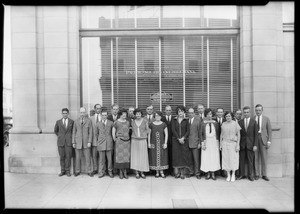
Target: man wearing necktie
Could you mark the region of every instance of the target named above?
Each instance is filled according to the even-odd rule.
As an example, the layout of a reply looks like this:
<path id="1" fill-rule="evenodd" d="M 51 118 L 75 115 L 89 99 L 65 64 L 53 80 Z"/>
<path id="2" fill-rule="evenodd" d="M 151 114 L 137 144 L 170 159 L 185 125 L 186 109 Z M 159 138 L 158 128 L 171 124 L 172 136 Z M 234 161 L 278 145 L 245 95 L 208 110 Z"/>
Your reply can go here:
<path id="1" fill-rule="evenodd" d="M 86 116 L 86 110 L 83 106 L 80 109 L 80 117 L 76 120 L 75 120 L 73 128 L 72 140 L 73 148 L 75 148 L 76 163 L 75 176 L 79 175 L 81 171 L 80 167 L 81 165 L 81 154 L 83 153 L 85 159 L 86 171 L 87 171 L 89 176 L 93 178 L 93 175 L 91 167 L 91 146 L 93 138 L 93 125 L 91 120 L 87 117 Z"/>
<path id="2" fill-rule="evenodd" d="M 269 148 L 271 144 L 272 138 L 272 129 L 270 120 L 267 116 L 263 115 L 262 114 L 263 110 L 263 106 L 261 104 L 257 104 L 255 107 L 255 111 L 256 115 L 254 118 L 257 123 L 258 129 L 258 148 L 256 152 L 255 153 L 255 180 L 259 179 L 260 172 L 260 168 L 261 170 L 262 178 L 267 181 L 269 181 L 269 179 L 267 176 L 267 151 Z"/>
<path id="3" fill-rule="evenodd" d="M 113 122 L 114 122 L 119 118 L 118 114 L 119 110 L 119 106 L 117 104 L 113 104 L 111 107 L 111 113 L 112 114 L 108 115 L 107 119 Z"/>
<path id="4" fill-rule="evenodd" d="M 172 113 L 172 109 L 170 105 L 167 105 L 165 108 L 165 113 L 166 115 L 162 117 L 161 121 L 165 123 L 166 123 L 168 131 L 168 143 L 167 141 L 168 157 L 169 169 L 166 170 L 168 174 L 169 175 L 174 176 L 174 169 L 172 165 L 172 131 L 171 122 L 173 119 Z"/>
<path id="5" fill-rule="evenodd" d="M 62 110 L 62 114 L 63 118 L 59 120 L 57 120 L 54 129 L 54 131 L 57 136 L 57 140 L 58 150 L 60 158 L 60 162 L 61 172 L 58 176 L 62 176 L 66 174 L 68 177 L 71 176 L 70 171 L 71 166 L 72 150 L 73 150 L 72 145 L 72 131 L 74 122 L 72 119 L 68 118 L 69 112 L 68 108 L 63 108 Z"/>
<path id="6" fill-rule="evenodd" d="M 92 158 L 91 158 L 93 169 L 93 174 L 97 174 L 98 164 L 99 160 L 98 162 L 97 142 L 97 139 L 95 135 L 96 128 L 96 124 L 100 121 L 101 121 L 101 105 L 99 104 L 95 104 L 94 106 L 95 114 L 92 116 L 90 118 L 92 122 L 93 126 L 93 139 L 91 151 L 92 153 Z"/>
<path id="7" fill-rule="evenodd" d="M 148 105 L 146 108 L 146 114 L 145 118 L 148 122 L 148 124 L 149 124 L 154 121 L 155 121 L 154 115 L 153 112 L 153 105 Z"/>
<path id="8" fill-rule="evenodd" d="M 219 138 L 221 134 L 221 128 L 222 124 L 225 120 L 224 115 L 224 109 L 221 107 L 217 108 L 216 111 L 217 117 L 213 120 L 217 121 L 220 127 Z M 223 177 L 226 177 L 226 172 L 224 170 L 220 169 L 218 173 L 219 174 Z M 222 153 L 220 150 L 220 163 L 222 167 Z"/>
<path id="9" fill-rule="evenodd" d="M 204 117 L 204 112 L 205 108 L 203 104 L 198 104 L 197 107 L 198 113 L 200 114 L 196 115 L 200 118 L 201 122 L 203 121 Z"/>
<path id="10" fill-rule="evenodd" d="M 101 121 L 96 124 L 95 133 L 96 140 L 97 144 L 97 149 L 99 153 L 99 160 L 100 160 L 98 173 L 99 171 L 99 178 L 104 177 L 106 174 L 106 159 L 107 157 L 108 173 L 111 178 L 115 177 L 113 175 L 112 155 L 113 147 L 112 128 L 114 123 L 112 121 L 108 120 L 107 121 L 108 111 L 104 107 L 101 113 Z"/>
<path id="11" fill-rule="evenodd" d="M 190 130 L 188 139 L 189 141 L 189 147 L 192 153 L 193 161 L 192 173 L 190 174 L 195 174 L 195 175 L 197 179 L 201 179 L 200 171 L 200 167 L 199 156 L 202 139 L 201 138 L 201 125 L 200 118 L 196 117 L 195 116 L 194 110 L 191 106 L 188 111 L 189 121 L 189 126 L 190 126 L 189 130 Z"/>
<path id="12" fill-rule="evenodd" d="M 253 168 L 254 164 L 254 153 L 257 149 L 258 143 L 257 131 L 257 127 L 256 123 L 254 119 L 250 118 L 250 107 L 246 105 L 243 109 L 243 112 L 244 118 L 238 122 L 241 128 L 240 132 L 241 134 L 240 144 L 239 159 L 239 175 L 238 180 L 241 179 L 246 178 L 246 170 L 247 172 L 249 181 L 253 181 L 254 179 L 254 172 Z M 246 162 L 248 166 L 248 170 L 247 171 L 246 168 Z"/>

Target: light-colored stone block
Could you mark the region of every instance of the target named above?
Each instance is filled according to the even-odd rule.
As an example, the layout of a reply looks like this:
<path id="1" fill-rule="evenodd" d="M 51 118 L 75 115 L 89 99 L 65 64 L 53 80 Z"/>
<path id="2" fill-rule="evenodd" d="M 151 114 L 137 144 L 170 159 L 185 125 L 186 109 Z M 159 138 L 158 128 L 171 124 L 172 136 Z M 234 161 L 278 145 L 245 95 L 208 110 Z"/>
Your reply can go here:
<path id="1" fill-rule="evenodd" d="M 295 81 L 294 83 L 295 78 L 293 77 L 287 77 L 284 79 L 285 91 L 285 92 L 294 93 L 295 89 L 294 91 Z"/>
<path id="2" fill-rule="evenodd" d="M 79 57 L 78 50 L 74 48 L 69 48 L 69 63 L 78 63 L 79 61 Z"/>
<path id="3" fill-rule="evenodd" d="M 64 48 L 68 47 L 68 36 L 67 32 L 48 32 L 44 34 L 44 47 L 49 48 Z"/>
<path id="4" fill-rule="evenodd" d="M 258 77 L 254 76 L 253 79 L 253 91 L 256 92 L 275 92 L 277 88 L 277 86 L 276 77 Z"/>
<path id="5" fill-rule="evenodd" d="M 74 63 L 73 64 L 69 64 L 69 79 L 74 80 L 78 80 L 79 78 L 79 65 L 78 65 Z"/>
<path id="6" fill-rule="evenodd" d="M 293 63 L 295 56 L 294 58 L 295 52 L 295 51 L 294 47 L 290 46 L 285 46 L 283 51 L 284 53 L 283 52 L 284 56 L 284 60 L 287 61 L 292 61 Z"/>
<path id="7" fill-rule="evenodd" d="M 272 138 L 272 144 L 269 149 L 268 154 L 282 154 L 282 146 L 281 139 Z M 274 130 L 273 133 L 275 133 Z"/>
<path id="8" fill-rule="evenodd" d="M 240 68 L 241 78 L 250 77 L 254 76 L 252 74 L 251 64 L 253 63 L 249 62 L 243 62 L 242 64 L 241 62 Z"/>
<path id="9" fill-rule="evenodd" d="M 277 106 L 277 99 L 276 92 L 257 92 L 259 93 L 254 93 L 254 101 L 257 101 L 254 103 L 261 103 L 264 107 L 265 108 L 276 108 Z"/>
<path id="10" fill-rule="evenodd" d="M 293 138 L 283 138 L 282 141 L 282 153 L 290 153 L 294 154 L 295 150 L 295 139 Z"/>
<path id="11" fill-rule="evenodd" d="M 51 110 L 58 111 L 60 112 L 62 108 L 68 106 L 68 95 L 66 94 L 48 94 L 45 99 L 46 107 L 47 105 L 47 110 Z"/>
<path id="12" fill-rule="evenodd" d="M 252 100 L 253 96 L 253 93 L 251 92 L 246 92 L 242 94 L 241 97 L 241 107 L 247 106 L 251 106 L 249 107 L 253 106 Z"/>
<path id="13" fill-rule="evenodd" d="M 276 75 L 276 61 L 265 61 L 267 60 L 262 61 L 256 60 L 257 61 L 253 61 L 253 76 L 274 76 L 275 73 Z"/>
<path id="14" fill-rule="evenodd" d="M 79 33 L 69 33 L 68 36 L 68 47 L 71 48 L 77 49 L 79 45 L 79 38 L 80 38 L 78 34 Z"/>
<path id="15" fill-rule="evenodd" d="M 283 42 L 284 46 L 289 46 L 294 47 L 295 43 L 294 39 L 295 35 L 294 33 L 290 32 L 284 32 L 283 35 L 283 40 L 284 40 Z"/>
<path id="16" fill-rule="evenodd" d="M 277 29 L 277 19 L 276 15 L 272 14 L 254 14 L 252 17 L 252 26 L 253 30 L 260 29 Z"/>
<path id="17" fill-rule="evenodd" d="M 276 129 L 276 131 L 272 131 L 272 141 L 276 140 L 278 140 L 276 141 L 281 140 L 282 136 L 281 135 L 281 130 L 277 131 Z M 280 125 L 273 123 L 271 123 L 272 128 L 278 127 L 281 128 Z"/>
<path id="18" fill-rule="evenodd" d="M 243 32 L 242 30 L 240 34 L 241 40 L 240 39 L 241 43 L 241 46 L 250 46 L 252 45 L 252 41 L 251 36 L 252 32 L 249 30 L 243 30 Z"/>
<path id="19" fill-rule="evenodd" d="M 282 5 L 281 4 L 283 3 L 279 2 L 268 2 L 268 4 L 264 5 L 262 5 L 252 6 L 252 13 L 255 14 L 273 14 L 277 12 L 277 13 L 281 12 Z"/>
<path id="20" fill-rule="evenodd" d="M 52 94 L 63 94 L 67 95 L 69 90 L 68 89 L 68 79 L 46 79 L 45 82 L 45 95 Z"/>
<path id="21" fill-rule="evenodd" d="M 49 167 L 60 167 L 60 165 L 59 156 L 55 157 L 43 157 L 41 158 L 41 162 L 42 166 Z"/>
<path id="22" fill-rule="evenodd" d="M 284 176 L 293 177 L 295 176 L 295 172 L 294 168 L 295 170 L 294 162 L 290 162 L 292 163 L 287 163 L 283 165 L 283 170 L 284 168 L 283 175 Z"/>
<path id="23" fill-rule="evenodd" d="M 273 29 L 263 30 L 265 29 L 256 29 L 258 30 L 254 30 L 253 33 L 252 37 L 253 39 L 253 45 L 276 45 L 277 43 L 277 39 L 276 35 L 277 31 Z"/>
<path id="24" fill-rule="evenodd" d="M 34 17 L 36 14 L 36 7 L 34 6 L 11 6 L 11 13 L 13 17 Z"/>
<path id="25" fill-rule="evenodd" d="M 45 63 L 50 63 L 48 64 L 54 63 L 52 64 L 64 63 L 68 63 L 68 49 L 66 48 L 45 48 Z"/>
<path id="26" fill-rule="evenodd" d="M 44 32 L 67 32 L 68 30 L 68 28 L 67 17 L 44 17 Z"/>
<path id="27" fill-rule="evenodd" d="M 14 87 L 14 96 L 17 95 L 24 95 L 29 96 L 27 95 L 35 96 L 37 95 L 36 82 L 36 80 L 31 80 L 28 79 L 24 80 L 13 80 L 13 84 L 18 86 L 19 87 Z"/>
<path id="28" fill-rule="evenodd" d="M 36 63 L 36 49 L 32 48 L 25 48 L 19 49 L 14 48 L 13 50 L 12 48 L 12 63 L 15 64 L 29 64 Z"/>
<path id="29" fill-rule="evenodd" d="M 284 56 L 283 55 L 284 53 L 283 52 L 284 48 L 282 46 L 278 45 L 277 45 L 276 49 L 276 53 L 277 61 L 284 61 Z"/>
<path id="30" fill-rule="evenodd" d="M 253 46 L 253 60 L 276 60 L 276 46 Z"/>
<path id="31" fill-rule="evenodd" d="M 241 31 L 247 31 L 251 30 L 251 17 L 249 13 L 249 15 L 243 14 L 241 14 L 240 19 L 240 23 Z"/>
<path id="32" fill-rule="evenodd" d="M 14 167 L 26 167 L 37 166 L 41 166 L 41 158 L 37 157 L 21 157 L 23 158 L 16 157 L 16 158 L 12 156 L 10 157 L 9 158 L 9 166 Z"/>
<path id="33" fill-rule="evenodd" d="M 36 32 L 36 21 L 35 17 L 14 17 L 12 13 L 11 24 L 11 32 L 13 33 L 17 32 L 22 33 L 31 32 Z"/>
<path id="34" fill-rule="evenodd" d="M 252 60 L 252 47 L 250 46 L 244 46 L 240 48 L 240 52 L 242 61 L 240 62 L 251 62 Z"/>
<path id="35" fill-rule="evenodd" d="M 285 78 L 279 77 L 277 77 L 276 80 L 277 92 L 284 92 L 285 90 L 285 84 L 284 86 L 285 82 Z"/>
<path id="36" fill-rule="evenodd" d="M 284 71 L 284 76 L 287 77 L 294 77 L 295 71 L 295 66 L 294 62 L 290 61 L 288 61 L 284 63 L 284 68 L 280 71 Z"/>
<path id="37" fill-rule="evenodd" d="M 14 80 L 18 80 L 35 79 L 36 77 L 36 64 L 13 64 L 12 67 L 12 75 Z"/>
<path id="38" fill-rule="evenodd" d="M 250 92 L 254 91 L 252 89 L 252 77 L 244 77 L 242 83 L 241 81 L 241 86 L 243 89 L 244 93 Z"/>
<path id="39" fill-rule="evenodd" d="M 36 46 L 36 34 L 34 33 L 13 33 L 12 36 L 12 48 L 35 48 Z"/>
<path id="40" fill-rule="evenodd" d="M 294 14 L 295 16 L 295 3 L 292 1 L 287 1 L 282 3 L 282 17 L 283 23 L 294 23 L 295 19 Z"/>
<path id="41" fill-rule="evenodd" d="M 48 79 L 68 79 L 68 64 L 45 64 L 45 78 Z"/>

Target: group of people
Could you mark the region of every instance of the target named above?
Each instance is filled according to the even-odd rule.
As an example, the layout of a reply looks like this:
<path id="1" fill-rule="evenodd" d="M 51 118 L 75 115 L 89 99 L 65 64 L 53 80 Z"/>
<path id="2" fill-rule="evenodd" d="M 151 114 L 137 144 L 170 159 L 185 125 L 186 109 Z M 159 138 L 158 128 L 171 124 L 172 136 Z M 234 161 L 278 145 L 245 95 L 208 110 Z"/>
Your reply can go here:
<path id="1" fill-rule="evenodd" d="M 106 108 L 97 103 L 94 107 L 95 114 L 88 116 L 84 107 L 80 107 L 80 117 L 74 121 L 69 118 L 69 111 L 66 107 L 62 109 L 62 118 L 56 122 L 54 129 L 57 139 L 61 170 L 59 176 L 71 176 L 70 172 L 72 152 L 75 148 L 75 170 L 74 175 L 78 176 L 81 172 L 81 157 L 85 158 L 85 164 L 89 177 L 98 174 L 99 178 L 109 175 L 111 177 L 118 173 L 120 179 L 128 179 L 129 172 L 134 172 L 136 178 L 145 178 L 150 174 L 164 178 L 168 175 L 183 179 L 194 175 L 198 180 L 204 175 L 206 179 L 216 180 L 217 175 L 223 176 L 228 181 L 247 178 L 251 181 L 258 180 L 261 174 L 263 179 L 268 181 L 266 165 L 267 151 L 271 144 L 272 138 L 272 130 L 269 118 L 262 114 L 264 107 L 258 103 L 255 107 L 255 116 L 251 117 L 249 106 L 236 110 L 234 114 L 230 111 L 224 112 L 223 108 L 217 108 L 215 112 L 201 104 L 197 105 L 198 115 L 193 107 L 187 108 L 181 105 L 176 108 L 175 115 L 172 115 L 172 109 L 170 105 L 165 106 L 165 115 L 160 111 L 153 111 L 153 105 L 146 106 L 146 115 L 143 115 L 143 109 L 131 107 L 121 110 L 117 104 L 112 105 L 110 111 Z"/>

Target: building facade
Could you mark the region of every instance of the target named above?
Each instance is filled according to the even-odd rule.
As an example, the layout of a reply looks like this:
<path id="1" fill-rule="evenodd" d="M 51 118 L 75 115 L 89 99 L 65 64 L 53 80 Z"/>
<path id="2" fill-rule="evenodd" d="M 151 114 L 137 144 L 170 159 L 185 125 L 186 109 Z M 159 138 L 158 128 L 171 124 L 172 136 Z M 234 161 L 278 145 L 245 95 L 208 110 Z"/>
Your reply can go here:
<path id="1" fill-rule="evenodd" d="M 97 103 L 108 107 L 113 103 L 118 103 L 121 107 L 137 106 L 142 108 L 151 102 L 156 110 L 163 110 L 167 103 L 173 107 L 179 104 L 194 106 L 199 102 L 210 108 L 222 107 L 226 110 L 234 110 L 247 105 L 251 107 L 254 115 L 254 106 L 259 103 L 264 106 L 264 114 L 270 117 L 273 130 L 273 140 L 268 156 L 268 173 L 270 177 L 294 176 L 294 2 L 271 2 L 264 6 L 133 6 L 57 6 L 11 6 L 12 73 L 12 79 L 14 126 L 12 130 L 8 166 L 10 172 L 43 173 L 59 173 L 59 161 L 56 143 L 56 137 L 53 131 L 55 121 L 61 117 L 61 109 L 65 107 L 70 108 L 70 117 L 75 120 L 79 115 L 79 106 L 84 106 L 89 110 Z"/>

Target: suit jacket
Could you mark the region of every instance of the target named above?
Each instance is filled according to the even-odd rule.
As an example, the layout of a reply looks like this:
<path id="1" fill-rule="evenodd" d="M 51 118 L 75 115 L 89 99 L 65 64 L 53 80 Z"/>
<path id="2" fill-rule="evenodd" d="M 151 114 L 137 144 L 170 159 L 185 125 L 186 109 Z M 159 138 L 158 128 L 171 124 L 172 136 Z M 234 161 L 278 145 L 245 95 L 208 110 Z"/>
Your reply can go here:
<path id="1" fill-rule="evenodd" d="M 219 137 L 220 139 L 221 132 L 221 128 L 222 124 L 227 120 L 223 117 L 222 116 L 222 121 L 221 126 L 218 122 L 218 117 L 212 118 L 214 120 L 220 125 L 219 128 L 220 128 Z"/>
<path id="2" fill-rule="evenodd" d="M 112 114 L 111 114 L 107 116 L 107 119 L 113 122 L 115 122 L 118 118 L 119 120 L 120 116 L 118 114 L 116 120 L 113 120 L 113 118 Z"/>
<path id="3" fill-rule="evenodd" d="M 197 148 L 198 144 L 201 144 L 202 140 L 201 139 L 201 121 L 200 117 L 197 117 L 195 116 L 191 125 L 190 125 L 189 142 L 189 147 L 192 148 Z"/>
<path id="4" fill-rule="evenodd" d="M 268 117 L 263 115 L 262 114 L 261 120 L 262 118 L 261 127 L 261 134 L 262 140 L 264 145 L 266 145 L 268 141 L 272 142 L 272 130 L 271 123 Z M 253 118 L 255 121 L 256 116 L 254 116 Z M 258 129 L 257 131 L 259 131 Z M 258 127 L 258 124 L 257 125 Z"/>
<path id="5" fill-rule="evenodd" d="M 166 123 L 168 130 L 168 138 L 169 140 L 167 141 L 171 140 L 172 128 L 171 127 L 172 121 L 174 118 L 175 117 L 171 115 L 171 120 L 169 121 L 167 121 L 166 116 L 163 116 L 161 119 L 162 122 Z"/>
<path id="6" fill-rule="evenodd" d="M 57 120 L 54 129 L 54 131 L 58 138 L 57 139 L 57 145 L 59 146 L 63 146 L 67 145 L 68 146 L 72 146 L 72 131 L 74 122 L 72 119 L 68 118 L 68 122 L 67 129 L 63 123 L 63 119 Z"/>
<path id="7" fill-rule="evenodd" d="M 113 147 L 112 128 L 114 123 L 112 121 L 108 120 L 107 119 L 105 127 L 104 125 L 102 122 L 102 121 L 97 123 L 95 129 L 95 135 L 97 143 L 97 150 L 99 151 L 112 150 L 113 148 Z"/>
<path id="8" fill-rule="evenodd" d="M 172 136 L 173 140 L 176 140 L 180 138 L 184 137 L 185 141 L 188 139 L 189 133 L 189 122 L 187 118 L 183 118 L 183 119 L 180 124 L 178 123 L 177 118 L 178 117 L 173 117 L 175 118 L 171 121 L 172 123 L 171 128 L 172 126 Z"/>
<path id="9" fill-rule="evenodd" d="M 93 135 L 92 146 L 97 146 L 97 139 L 95 135 L 96 127 L 96 115 L 94 115 L 90 117 L 91 122 L 92 120 L 92 126 L 93 124 L 92 128 L 93 126 Z M 99 120 L 100 122 L 101 120 L 101 114 Z"/>
<path id="10" fill-rule="evenodd" d="M 200 117 L 200 114 L 195 115 L 195 117 L 199 118 L 202 123 L 205 117 L 203 112 L 203 118 Z"/>
<path id="11" fill-rule="evenodd" d="M 254 119 L 250 118 L 247 130 L 246 131 L 245 124 L 245 118 L 238 122 L 241 128 L 240 132 L 241 136 L 240 143 L 240 150 L 248 149 L 249 150 L 253 150 L 254 145 L 255 146 L 258 146 L 258 137 L 257 139 L 258 127 L 256 122 Z"/>
<path id="12" fill-rule="evenodd" d="M 146 121 L 147 119 L 148 124 L 150 125 L 151 122 L 155 121 L 155 116 L 156 115 L 152 114 L 152 119 L 149 121 L 147 117 L 149 115 L 147 114 L 143 117 Z"/>
<path id="13" fill-rule="evenodd" d="M 206 130 L 205 130 L 207 123 L 206 124 L 205 119 L 201 124 L 201 140 L 203 141 L 201 141 L 202 143 L 205 139 L 206 141 Z M 221 129 L 219 123 L 216 121 L 212 123 L 214 125 L 216 133 L 216 139 L 219 140 L 220 140 L 220 135 Z"/>
<path id="14" fill-rule="evenodd" d="M 81 124 L 81 118 L 79 118 L 74 121 L 73 132 L 73 138 L 72 143 L 75 144 L 76 144 L 76 149 L 88 148 L 87 145 L 89 143 L 93 144 L 92 143 L 93 137 L 93 128 L 92 121 L 88 118 L 86 117 L 84 118 L 84 122 L 85 123 Z"/>

